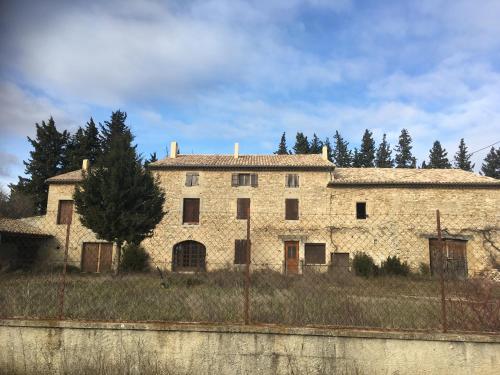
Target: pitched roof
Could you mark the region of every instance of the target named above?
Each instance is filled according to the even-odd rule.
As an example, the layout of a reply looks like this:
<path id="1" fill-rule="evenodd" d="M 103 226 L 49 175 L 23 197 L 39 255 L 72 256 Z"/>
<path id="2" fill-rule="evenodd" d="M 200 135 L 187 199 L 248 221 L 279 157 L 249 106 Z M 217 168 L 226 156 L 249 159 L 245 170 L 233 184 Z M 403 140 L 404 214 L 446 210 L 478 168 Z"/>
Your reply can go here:
<path id="1" fill-rule="evenodd" d="M 44 231 L 34 224 L 36 221 L 41 219 L 41 217 L 32 217 L 34 218 L 14 219 L 4 218 L 0 218 L 0 233 L 5 234 L 19 235 L 35 237 L 48 237 L 52 236 L 52 235 Z"/>
<path id="2" fill-rule="evenodd" d="M 49 183 L 74 183 L 82 181 L 83 177 L 83 171 L 84 170 L 81 169 L 77 170 L 58 175 L 52 177 L 47 179 L 46 182 Z"/>
<path id="3" fill-rule="evenodd" d="M 232 155 L 178 155 L 174 158 L 166 158 L 149 164 L 149 169 L 188 169 L 192 168 L 205 169 L 305 169 L 328 170 L 333 170 L 334 164 L 322 158 L 321 154 L 303 154 L 299 155 L 240 155 L 237 159 Z"/>
<path id="4" fill-rule="evenodd" d="M 410 185 L 417 186 L 458 186 L 487 187 L 500 188 L 500 180 L 457 169 L 413 169 L 391 168 L 335 168 L 333 181 L 328 186 L 352 186 L 356 185 L 361 186 L 377 185 L 396 186 L 406 186 Z"/>

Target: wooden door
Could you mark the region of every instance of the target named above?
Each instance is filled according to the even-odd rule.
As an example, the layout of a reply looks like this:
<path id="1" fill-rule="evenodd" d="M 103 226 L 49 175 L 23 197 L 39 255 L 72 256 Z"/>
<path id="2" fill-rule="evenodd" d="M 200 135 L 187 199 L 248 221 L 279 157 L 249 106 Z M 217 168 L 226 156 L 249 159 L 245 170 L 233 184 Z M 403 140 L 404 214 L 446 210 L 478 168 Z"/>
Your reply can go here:
<path id="1" fill-rule="evenodd" d="M 99 272 L 107 272 L 111 271 L 112 265 L 112 254 L 113 244 L 111 243 L 102 243 L 100 244 L 99 265 Z"/>
<path id="2" fill-rule="evenodd" d="M 299 241 L 285 241 L 285 268 L 287 274 L 298 274 L 299 256 Z"/>
<path id="3" fill-rule="evenodd" d="M 98 272 L 99 248 L 99 243 L 84 243 L 82 253 L 82 272 L 91 272 L 93 273 Z"/>

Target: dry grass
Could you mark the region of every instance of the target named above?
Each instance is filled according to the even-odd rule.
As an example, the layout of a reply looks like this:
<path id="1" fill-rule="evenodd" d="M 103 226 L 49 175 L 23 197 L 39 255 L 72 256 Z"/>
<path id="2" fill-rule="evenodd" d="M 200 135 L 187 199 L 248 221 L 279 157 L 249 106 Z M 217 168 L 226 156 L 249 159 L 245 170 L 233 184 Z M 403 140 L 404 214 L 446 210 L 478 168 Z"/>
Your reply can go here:
<path id="1" fill-rule="evenodd" d="M 348 274 L 343 275 L 311 272 L 301 276 L 290 277 L 271 270 L 257 270 L 252 274 L 250 296 L 250 314 L 253 322 L 303 326 L 308 325 L 348 326 L 377 328 L 438 330 L 441 326 L 440 286 L 437 280 L 419 277 L 382 277 L 370 279 L 359 278 Z M 115 320 L 242 323 L 243 319 L 244 295 L 244 273 L 235 271 L 222 270 L 200 274 L 184 274 L 166 273 L 166 289 L 157 274 L 151 273 L 114 276 L 71 274 L 66 276 L 64 303 L 64 317 L 68 319 L 97 320 Z M 60 274 L 46 273 L 33 274 L 21 273 L 8 273 L 0 276 L 0 317 L 47 318 L 57 318 L 59 313 Z M 472 281 L 446 283 L 449 301 L 448 318 L 451 329 L 500 331 L 498 324 L 499 285 L 491 287 L 486 297 L 479 293 L 472 295 Z M 462 303 L 460 309 L 456 308 L 456 301 L 479 299 L 486 310 L 479 309 L 477 304 Z"/>

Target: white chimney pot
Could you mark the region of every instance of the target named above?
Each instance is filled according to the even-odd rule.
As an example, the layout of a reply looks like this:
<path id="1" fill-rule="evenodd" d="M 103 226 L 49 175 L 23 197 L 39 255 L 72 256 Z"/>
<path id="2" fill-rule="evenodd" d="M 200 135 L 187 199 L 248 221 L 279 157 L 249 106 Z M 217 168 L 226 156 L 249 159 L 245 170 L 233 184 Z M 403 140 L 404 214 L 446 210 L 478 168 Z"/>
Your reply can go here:
<path id="1" fill-rule="evenodd" d="M 234 148 L 234 157 L 236 160 L 239 156 L 239 143 L 235 143 Z"/>
<path id="2" fill-rule="evenodd" d="M 89 160 L 87 159 L 83 159 L 82 164 L 82 170 L 86 172 L 88 172 L 89 168 Z"/>
<path id="3" fill-rule="evenodd" d="M 326 145 L 325 144 L 322 148 L 322 159 L 327 160 L 328 160 L 328 149 Z"/>
<path id="4" fill-rule="evenodd" d="M 178 146 L 176 141 L 172 141 L 171 143 L 170 152 L 170 158 L 176 158 L 177 156 L 178 150 Z"/>

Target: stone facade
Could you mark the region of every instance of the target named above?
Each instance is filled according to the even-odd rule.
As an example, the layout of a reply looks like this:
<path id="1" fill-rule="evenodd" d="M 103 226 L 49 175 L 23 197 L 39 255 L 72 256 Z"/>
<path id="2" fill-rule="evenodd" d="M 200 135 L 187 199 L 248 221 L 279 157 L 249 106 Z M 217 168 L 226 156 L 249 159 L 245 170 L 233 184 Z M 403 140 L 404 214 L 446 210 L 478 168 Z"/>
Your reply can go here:
<path id="1" fill-rule="evenodd" d="M 299 241 L 299 272 L 303 271 L 305 248 L 308 243 L 325 244 L 324 264 L 315 265 L 317 269 L 327 269 L 334 253 L 348 253 L 351 259 L 356 252 L 367 252 L 378 264 L 392 254 L 409 263 L 413 270 L 417 270 L 420 263 L 430 264 L 429 239 L 436 237 L 436 209 L 440 210 L 444 237 L 466 241 L 468 274 L 474 274 L 491 268 L 498 254 L 500 213 L 500 186 L 490 181 L 490 186 L 463 186 L 458 183 L 432 186 L 407 186 L 389 185 L 357 186 L 350 175 L 350 184 L 334 184 L 337 178 L 332 168 L 313 169 L 289 167 L 272 168 L 202 167 L 152 168 L 166 194 L 165 217 L 155 230 L 153 236 L 144 240 L 143 245 L 150 255 L 151 264 L 168 270 L 172 268 L 174 246 L 184 241 L 195 241 L 203 244 L 206 250 L 206 270 L 235 266 L 235 241 L 247 237 L 247 222 L 237 218 L 237 198 L 250 198 L 250 231 L 252 262 L 256 268 L 267 267 L 283 272 L 285 267 L 285 241 Z M 56 225 L 59 200 L 72 200 L 75 182 L 50 183 L 46 220 L 45 224 L 54 235 L 54 240 L 44 251 L 42 258 L 47 262 L 62 261 L 64 254 L 67 225 Z M 71 264 L 80 267 L 83 242 L 99 242 L 92 232 L 82 226 L 75 214 L 70 229 L 68 259 Z M 200 198 L 199 224 L 183 224 L 183 202 L 185 198 Z M 239 172 L 258 174 L 258 186 L 232 186 L 232 175 Z M 285 200 L 289 198 L 299 200 L 299 220 L 285 220 Z M 367 219 L 356 219 L 356 202 L 366 202 Z M 300 187 L 287 187 L 285 182 L 288 174 L 298 174 Z M 186 173 L 198 173 L 198 186 L 186 186 Z"/>

